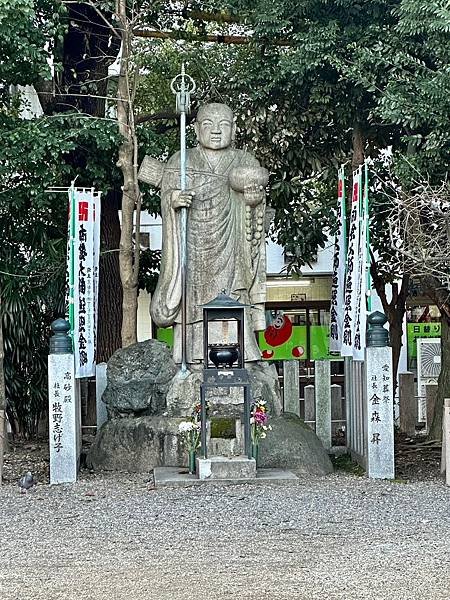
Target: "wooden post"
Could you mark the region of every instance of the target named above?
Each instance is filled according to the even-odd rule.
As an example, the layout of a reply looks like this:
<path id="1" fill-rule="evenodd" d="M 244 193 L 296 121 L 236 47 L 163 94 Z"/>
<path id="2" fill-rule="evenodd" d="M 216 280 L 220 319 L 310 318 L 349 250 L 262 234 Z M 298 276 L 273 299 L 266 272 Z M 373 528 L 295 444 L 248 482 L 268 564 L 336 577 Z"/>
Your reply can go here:
<path id="1" fill-rule="evenodd" d="M 400 420 L 400 430 L 409 436 L 414 436 L 417 419 L 417 401 L 414 384 L 414 374 L 410 372 L 399 374 L 399 398 Z"/>

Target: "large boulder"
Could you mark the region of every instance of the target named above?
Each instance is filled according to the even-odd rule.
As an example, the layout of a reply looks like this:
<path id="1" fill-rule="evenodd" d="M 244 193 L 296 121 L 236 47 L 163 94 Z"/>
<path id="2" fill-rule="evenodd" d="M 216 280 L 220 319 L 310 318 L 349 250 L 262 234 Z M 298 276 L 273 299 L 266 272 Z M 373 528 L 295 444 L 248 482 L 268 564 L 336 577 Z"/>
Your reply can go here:
<path id="1" fill-rule="evenodd" d="M 109 361 L 107 369 L 107 386 L 103 394 L 102 399 L 107 406 L 109 418 L 131 415 L 161 415 L 166 409 L 166 397 L 169 386 L 177 370 L 169 349 L 165 344 L 154 339 L 150 339 L 116 351 Z"/>
<path id="2" fill-rule="evenodd" d="M 97 470 L 112 470 L 132 472 L 148 472 L 159 466 L 176 466 L 181 467 L 187 465 L 187 453 L 178 434 L 178 425 L 182 419 L 173 417 L 144 416 L 113 419 L 103 425 L 90 449 L 87 461 L 90 467 Z M 334 471 L 331 462 L 321 443 L 312 430 L 308 427 L 294 414 L 287 413 L 282 416 L 271 419 L 273 429 L 260 444 L 258 467 L 263 468 L 282 468 L 292 470 L 301 475 L 325 475 Z"/>
<path id="3" fill-rule="evenodd" d="M 106 422 L 99 431 L 89 451 L 87 462 L 89 467 L 98 470 L 113 470 L 131 472 L 149 472 L 156 466 L 182 466 L 187 464 L 187 453 L 178 434 L 178 425 L 182 419 L 143 416 L 115 419 Z"/>
<path id="4" fill-rule="evenodd" d="M 258 466 L 262 468 L 282 468 L 291 470 L 302 475 L 325 475 L 333 472 L 333 467 L 328 455 L 316 434 L 296 415 L 292 413 L 285 413 L 281 416 L 269 420 L 273 430 L 260 442 Z"/>

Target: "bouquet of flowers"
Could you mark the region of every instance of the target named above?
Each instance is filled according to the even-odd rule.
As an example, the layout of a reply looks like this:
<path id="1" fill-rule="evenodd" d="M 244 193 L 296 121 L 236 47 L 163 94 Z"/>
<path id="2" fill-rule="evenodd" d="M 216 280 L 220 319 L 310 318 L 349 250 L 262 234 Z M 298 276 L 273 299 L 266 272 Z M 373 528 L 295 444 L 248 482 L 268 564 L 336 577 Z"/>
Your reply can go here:
<path id="1" fill-rule="evenodd" d="M 256 447 L 259 443 L 259 441 L 267 436 L 267 432 L 272 430 L 272 426 L 267 423 L 269 418 L 266 407 L 266 402 L 263 400 L 258 400 L 253 403 L 251 409 L 250 421 L 251 427 L 251 432 L 252 444 Z"/>
<path id="2" fill-rule="evenodd" d="M 198 448 L 200 444 L 201 425 L 200 421 L 194 420 L 188 421 L 182 421 L 179 425 L 178 429 L 181 436 L 188 452 L 195 452 Z"/>

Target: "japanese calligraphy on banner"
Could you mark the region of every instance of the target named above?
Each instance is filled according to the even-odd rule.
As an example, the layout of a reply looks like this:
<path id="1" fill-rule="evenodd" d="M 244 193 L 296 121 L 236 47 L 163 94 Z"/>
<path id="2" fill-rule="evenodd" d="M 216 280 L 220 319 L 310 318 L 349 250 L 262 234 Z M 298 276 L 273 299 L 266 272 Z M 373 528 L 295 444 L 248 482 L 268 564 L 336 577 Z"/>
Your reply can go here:
<path id="1" fill-rule="evenodd" d="M 338 215 L 339 223 L 335 238 L 335 242 L 333 262 L 333 269 L 331 293 L 330 318 L 329 352 L 341 352 L 344 316 L 344 297 L 345 275 L 346 241 L 346 218 L 345 195 L 345 178 L 343 166 L 341 167 L 338 174 Z"/>
<path id="2" fill-rule="evenodd" d="M 93 190 L 73 189 L 68 190 L 71 204 L 69 229 L 71 236 L 72 248 L 69 252 L 69 319 L 73 336 L 75 363 L 75 378 L 89 377 L 95 375 L 95 364 L 98 298 L 98 273 L 100 242 L 100 194 Z M 71 279 L 73 287 L 71 291 Z"/>
<path id="3" fill-rule="evenodd" d="M 356 316 L 356 306 L 358 295 L 358 282 L 360 270 L 359 260 L 360 256 L 360 221 L 361 199 L 362 169 L 360 168 L 353 173 L 352 198 L 346 266 L 347 267 L 344 294 L 344 311 L 342 333 L 342 337 L 341 356 L 353 356 L 354 350 L 355 320 Z"/>
<path id="4" fill-rule="evenodd" d="M 356 285 L 355 315 L 354 320 L 353 345 L 353 350 L 352 354 L 353 360 L 362 361 L 365 359 L 366 336 L 366 324 L 367 320 L 366 301 L 367 277 L 367 251 L 365 242 L 367 235 L 367 221 L 365 217 L 365 211 L 362 209 L 362 214 L 360 232 L 360 239 L 358 255 L 358 269 Z"/>

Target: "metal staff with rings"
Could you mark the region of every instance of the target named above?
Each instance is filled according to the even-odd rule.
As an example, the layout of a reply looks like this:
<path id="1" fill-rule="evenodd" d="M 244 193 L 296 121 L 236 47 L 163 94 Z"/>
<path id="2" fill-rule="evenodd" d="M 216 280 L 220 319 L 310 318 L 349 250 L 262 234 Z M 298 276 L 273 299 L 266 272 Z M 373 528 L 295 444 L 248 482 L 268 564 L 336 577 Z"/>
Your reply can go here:
<path id="1" fill-rule="evenodd" d="M 186 189 L 186 116 L 190 111 L 190 97 L 195 91 L 196 85 L 192 77 L 186 74 L 184 63 L 182 63 L 181 72 L 171 81 L 171 89 L 176 97 L 176 111 L 180 116 L 180 188 L 183 193 Z M 186 240 L 187 224 L 187 207 L 182 207 L 180 217 L 180 245 L 181 273 L 182 296 L 181 305 L 181 320 L 182 332 L 181 347 L 182 359 L 180 371 L 180 376 L 187 376 L 189 372 L 187 368 L 186 355 L 186 280 L 187 258 L 187 244 Z"/>

